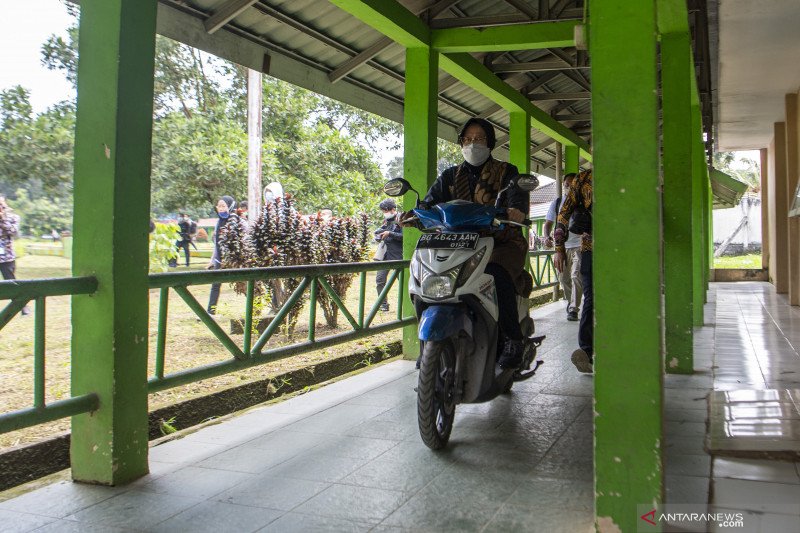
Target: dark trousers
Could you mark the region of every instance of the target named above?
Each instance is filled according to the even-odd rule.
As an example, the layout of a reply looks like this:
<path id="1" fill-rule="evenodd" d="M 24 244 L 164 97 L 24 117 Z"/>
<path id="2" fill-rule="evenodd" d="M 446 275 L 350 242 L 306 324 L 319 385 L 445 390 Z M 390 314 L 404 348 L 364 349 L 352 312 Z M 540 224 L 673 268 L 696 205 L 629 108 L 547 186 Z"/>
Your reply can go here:
<path id="1" fill-rule="evenodd" d="M 499 311 L 499 319 L 498 319 L 500 330 L 506 340 L 522 340 L 523 336 L 519 322 L 516 288 L 511 276 L 506 269 L 496 263 L 489 263 L 486 268 L 485 272 L 493 277 L 497 296 Z"/>
<path id="2" fill-rule="evenodd" d="M 385 287 L 388 275 L 388 270 L 377 271 L 376 278 L 376 288 L 379 295 Z M 382 306 L 388 305 L 385 298 L 381 303 Z"/>
<path id="3" fill-rule="evenodd" d="M 15 274 L 15 261 L 12 261 L 0 263 L 0 271 L 4 280 L 12 280 L 16 279 Z"/>
<path id="4" fill-rule="evenodd" d="M 15 267 L 16 265 L 14 260 L 0 263 L 0 272 L 4 280 L 15 280 Z M 21 315 L 29 315 L 30 309 L 26 305 L 21 311 Z"/>
<path id="5" fill-rule="evenodd" d="M 182 249 L 184 251 L 185 259 L 185 263 L 187 267 L 190 265 L 190 241 L 176 241 L 176 247 L 179 253 Z M 178 257 L 174 259 L 170 260 L 169 265 L 173 267 L 177 266 Z"/>
<path id="6" fill-rule="evenodd" d="M 593 294 L 592 271 L 592 251 L 583 251 L 581 255 L 581 275 L 583 286 L 583 306 L 580 320 L 578 342 L 579 340 L 579 347 L 587 353 L 590 358 L 593 357 Z"/>
<path id="7" fill-rule="evenodd" d="M 213 283 L 211 285 L 210 296 L 207 311 L 210 314 L 216 314 L 216 309 L 220 295 L 221 283 Z M 216 263 L 211 269 L 212 270 L 220 269 Z"/>

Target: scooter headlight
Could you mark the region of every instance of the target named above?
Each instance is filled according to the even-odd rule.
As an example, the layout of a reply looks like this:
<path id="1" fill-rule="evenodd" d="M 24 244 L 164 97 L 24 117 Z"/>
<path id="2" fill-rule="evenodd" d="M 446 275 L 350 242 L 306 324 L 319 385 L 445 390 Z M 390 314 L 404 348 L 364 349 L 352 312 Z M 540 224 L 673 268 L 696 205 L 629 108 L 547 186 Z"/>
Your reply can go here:
<path id="1" fill-rule="evenodd" d="M 434 273 L 423 266 L 420 273 L 422 278 L 421 285 L 423 296 L 436 299 L 446 298 L 452 296 L 456 288 L 456 283 L 462 264 L 440 274 Z"/>

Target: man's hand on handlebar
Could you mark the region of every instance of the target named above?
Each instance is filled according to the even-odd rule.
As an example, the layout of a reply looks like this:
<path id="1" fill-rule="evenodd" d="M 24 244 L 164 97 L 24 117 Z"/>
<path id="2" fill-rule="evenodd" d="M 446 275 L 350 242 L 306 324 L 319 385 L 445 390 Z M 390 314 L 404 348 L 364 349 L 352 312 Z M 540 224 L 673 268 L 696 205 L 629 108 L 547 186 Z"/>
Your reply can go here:
<path id="1" fill-rule="evenodd" d="M 412 210 L 401 213 L 398 219 L 398 225 L 402 227 L 415 227 L 418 219 Z"/>

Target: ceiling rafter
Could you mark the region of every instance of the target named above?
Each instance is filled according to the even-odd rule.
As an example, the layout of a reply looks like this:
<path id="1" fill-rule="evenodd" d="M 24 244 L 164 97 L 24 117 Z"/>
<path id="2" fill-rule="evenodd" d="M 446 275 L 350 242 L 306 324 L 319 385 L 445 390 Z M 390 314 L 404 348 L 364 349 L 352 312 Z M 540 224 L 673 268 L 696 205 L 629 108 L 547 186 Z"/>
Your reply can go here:
<path id="1" fill-rule="evenodd" d="M 393 45 L 396 44 L 391 38 L 383 36 L 366 49 L 356 54 L 334 69 L 329 75 L 330 81 L 335 83 L 343 78 L 360 66 L 366 63 L 376 55 Z M 414 14 L 423 15 L 429 19 L 433 18 L 455 5 L 460 0 L 440 0 L 423 9 Z"/>

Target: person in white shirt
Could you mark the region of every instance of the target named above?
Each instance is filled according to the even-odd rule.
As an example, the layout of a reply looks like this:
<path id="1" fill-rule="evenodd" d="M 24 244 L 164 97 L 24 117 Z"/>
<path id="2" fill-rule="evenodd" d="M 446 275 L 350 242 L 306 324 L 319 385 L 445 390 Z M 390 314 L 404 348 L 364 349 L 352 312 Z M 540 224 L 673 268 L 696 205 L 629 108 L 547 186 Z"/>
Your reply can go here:
<path id="1" fill-rule="evenodd" d="M 570 233 L 565 245 L 566 250 L 564 271 L 558 275 L 567 303 L 567 321 L 578 321 L 582 294 L 582 283 L 580 271 L 581 251 L 581 235 Z M 566 197 L 570 182 L 575 178 L 576 174 L 567 174 L 563 181 L 562 196 L 553 200 L 546 216 L 543 230 L 546 239 L 545 243 L 547 247 L 553 247 L 553 242 L 551 233 L 554 227 L 564 197 Z"/>

